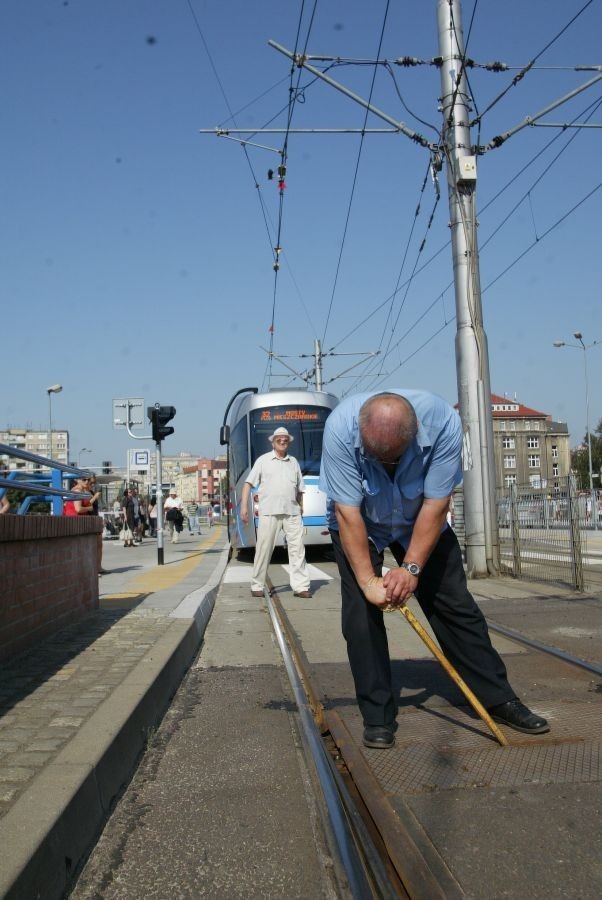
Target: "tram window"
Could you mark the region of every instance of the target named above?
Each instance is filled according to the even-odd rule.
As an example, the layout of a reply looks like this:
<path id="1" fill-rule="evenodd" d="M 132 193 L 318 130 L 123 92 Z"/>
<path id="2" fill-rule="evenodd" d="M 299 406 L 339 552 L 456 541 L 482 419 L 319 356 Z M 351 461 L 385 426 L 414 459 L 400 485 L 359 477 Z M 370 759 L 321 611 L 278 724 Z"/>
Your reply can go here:
<path id="1" fill-rule="evenodd" d="M 289 451 L 298 461 L 303 475 L 319 475 L 324 426 L 330 410 L 319 407 L 298 407 L 286 406 L 259 409 L 251 412 L 251 441 L 252 463 L 261 455 L 270 449 L 269 437 L 277 426 L 284 425 L 294 439 Z"/>
<path id="2" fill-rule="evenodd" d="M 249 466 L 249 458 L 247 434 L 247 420 L 245 416 L 235 427 L 231 433 L 230 444 L 230 450 L 232 461 L 232 473 L 233 482 L 235 484 Z"/>

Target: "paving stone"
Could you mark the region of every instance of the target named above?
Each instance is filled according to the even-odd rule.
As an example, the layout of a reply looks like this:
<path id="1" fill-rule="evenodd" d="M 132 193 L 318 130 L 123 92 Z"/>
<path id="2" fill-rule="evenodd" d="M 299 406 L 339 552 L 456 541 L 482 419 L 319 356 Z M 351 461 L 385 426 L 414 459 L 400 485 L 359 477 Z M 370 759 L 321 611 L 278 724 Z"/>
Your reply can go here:
<path id="1" fill-rule="evenodd" d="M 30 779 L 35 771 L 29 768 L 12 766 L 14 767 L 0 767 L 0 782 L 10 782 L 17 783 L 24 782 Z"/>

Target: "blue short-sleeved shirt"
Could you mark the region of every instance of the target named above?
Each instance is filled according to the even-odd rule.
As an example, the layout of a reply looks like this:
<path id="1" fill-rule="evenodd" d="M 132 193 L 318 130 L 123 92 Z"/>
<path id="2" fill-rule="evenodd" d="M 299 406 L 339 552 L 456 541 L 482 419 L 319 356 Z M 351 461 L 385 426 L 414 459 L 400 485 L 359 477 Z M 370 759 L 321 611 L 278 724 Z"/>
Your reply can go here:
<path id="1" fill-rule="evenodd" d="M 358 417 L 362 404 L 378 392 L 359 394 L 342 401 L 329 416 L 326 423 L 323 442 L 320 487 L 328 497 L 328 523 L 330 528 L 338 530 L 334 507 L 335 503 L 361 508 L 369 537 L 380 551 L 394 540 L 407 544 L 424 498 L 446 498 L 462 480 L 461 452 L 462 446 L 462 425 L 458 414 L 444 399 L 425 391 L 393 389 L 389 392 L 401 395 L 413 406 L 418 420 L 417 435 L 400 460 L 392 480 L 381 463 L 364 455 L 359 432 Z"/>

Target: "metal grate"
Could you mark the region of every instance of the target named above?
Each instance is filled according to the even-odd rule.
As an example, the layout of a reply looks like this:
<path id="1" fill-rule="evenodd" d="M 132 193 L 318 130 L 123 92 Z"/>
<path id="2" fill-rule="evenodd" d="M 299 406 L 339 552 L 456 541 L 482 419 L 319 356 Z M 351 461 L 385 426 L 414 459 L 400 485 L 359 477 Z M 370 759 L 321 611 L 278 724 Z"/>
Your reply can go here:
<path id="1" fill-rule="evenodd" d="M 417 709 L 400 716 L 395 748 L 387 752 L 364 749 L 364 753 L 384 790 L 391 793 L 420 794 L 451 789 L 538 784 L 589 783 L 602 781 L 602 724 L 589 703 L 570 703 L 541 710 L 551 721 L 553 730 L 546 735 L 530 736 L 506 730 L 511 746 L 504 748 L 498 747 L 464 709 L 437 710 Z"/>

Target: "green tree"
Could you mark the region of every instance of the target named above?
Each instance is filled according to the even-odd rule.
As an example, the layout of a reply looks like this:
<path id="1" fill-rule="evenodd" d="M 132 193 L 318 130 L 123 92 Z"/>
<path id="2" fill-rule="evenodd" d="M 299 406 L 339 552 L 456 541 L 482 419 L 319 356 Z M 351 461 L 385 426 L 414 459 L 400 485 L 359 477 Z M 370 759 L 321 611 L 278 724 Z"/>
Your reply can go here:
<path id="1" fill-rule="evenodd" d="M 589 453 L 588 449 L 587 432 L 581 446 L 571 451 L 571 465 L 572 471 L 577 475 L 577 485 L 579 489 L 585 490 L 589 489 Z M 595 429 L 591 434 L 592 473 L 602 475 L 602 418 L 598 423 Z M 601 478 L 593 478 L 594 488 L 602 488 Z"/>

